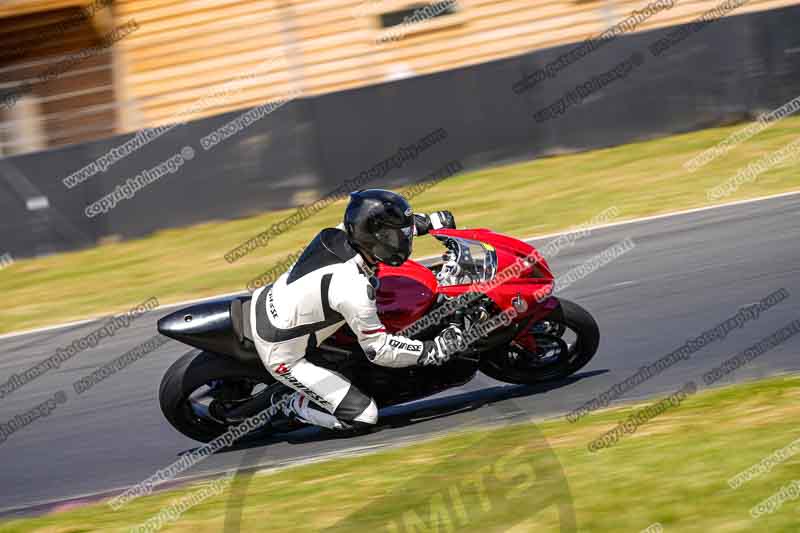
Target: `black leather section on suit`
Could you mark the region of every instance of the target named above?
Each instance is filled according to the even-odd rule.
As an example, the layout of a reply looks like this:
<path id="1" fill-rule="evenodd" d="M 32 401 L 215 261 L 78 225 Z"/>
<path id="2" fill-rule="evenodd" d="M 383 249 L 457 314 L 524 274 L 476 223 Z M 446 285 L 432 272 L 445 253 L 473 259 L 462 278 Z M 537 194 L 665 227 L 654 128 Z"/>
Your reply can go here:
<path id="1" fill-rule="evenodd" d="M 287 281 L 287 285 L 307 274 L 329 265 L 343 263 L 355 256 L 356 252 L 349 243 L 345 232 L 335 228 L 325 228 L 307 246 L 290 272 Z"/>
<path id="2" fill-rule="evenodd" d="M 315 332 L 312 332 L 309 336 L 305 351 L 305 356 L 307 357 L 316 353 L 318 349 L 317 345 L 317 341 Z"/>
<path id="3" fill-rule="evenodd" d="M 371 399 L 351 384 L 346 395 L 342 400 L 332 415 L 345 422 L 352 422 L 356 418 L 363 413 L 366 408 L 370 405 Z"/>
<path id="4" fill-rule="evenodd" d="M 267 342 L 281 342 L 293 339 L 307 335 L 344 320 L 343 316 L 339 313 L 331 309 L 329 317 L 326 313 L 325 320 L 309 324 L 302 325 L 287 329 L 277 328 L 271 323 L 267 313 L 267 294 L 272 289 L 266 289 L 261 292 L 256 302 L 256 329 L 259 336 Z"/>
<path id="5" fill-rule="evenodd" d="M 325 320 L 338 315 L 342 320 L 344 318 L 336 311 L 331 308 L 329 300 L 329 289 L 332 277 L 332 273 L 327 273 L 321 279 L 321 298 Z"/>

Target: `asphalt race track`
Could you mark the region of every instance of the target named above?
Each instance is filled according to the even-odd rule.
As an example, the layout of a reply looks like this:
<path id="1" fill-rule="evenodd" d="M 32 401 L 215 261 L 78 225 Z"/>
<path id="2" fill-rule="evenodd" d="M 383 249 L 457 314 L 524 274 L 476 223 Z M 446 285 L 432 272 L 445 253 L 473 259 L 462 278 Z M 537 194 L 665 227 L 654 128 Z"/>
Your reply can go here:
<path id="1" fill-rule="evenodd" d="M 521 387 L 502 384 L 480 375 L 463 389 L 446 392 L 447 400 L 428 400 L 388 412 L 388 426 L 373 434 L 355 438 L 324 440 L 307 430 L 291 440 L 257 442 L 214 455 L 184 474 L 192 476 L 238 467 L 246 452 L 256 446 L 266 450 L 257 464 L 277 464 L 359 447 L 376 446 L 407 440 L 453 428 L 493 422 L 499 418 L 546 417 L 566 413 L 708 329 L 734 315 L 741 306 L 753 303 L 780 288 L 788 289 L 790 297 L 743 326 L 633 390 L 623 400 L 670 393 L 691 379 L 702 385 L 701 374 L 800 316 L 800 194 L 788 196 L 600 229 L 560 253 L 551 263 L 557 276 L 629 236 L 636 248 L 564 290 L 560 295 L 578 302 L 594 313 L 602 333 L 601 347 L 592 363 L 571 380 L 546 387 Z M 3 500 L 0 509 L 5 516 L 51 508 L 56 502 L 125 489 L 169 464 L 199 444 L 179 434 L 162 418 L 157 401 L 158 384 L 166 368 L 189 348 L 172 341 L 83 394 L 76 395 L 71 384 L 155 334 L 155 321 L 168 310 L 160 310 L 142 317 L 123 330 L 0 400 L 0 422 L 4 423 L 63 390 L 68 398 L 47 417 L 36 420 L 1 443 Z M 0 382 L 52 355 L 56 350 L 98 327 L 99 322 L 0 339 Z M 741 381 L 799 369 L 800 339 L 794 336 L 721 382 Z"/>

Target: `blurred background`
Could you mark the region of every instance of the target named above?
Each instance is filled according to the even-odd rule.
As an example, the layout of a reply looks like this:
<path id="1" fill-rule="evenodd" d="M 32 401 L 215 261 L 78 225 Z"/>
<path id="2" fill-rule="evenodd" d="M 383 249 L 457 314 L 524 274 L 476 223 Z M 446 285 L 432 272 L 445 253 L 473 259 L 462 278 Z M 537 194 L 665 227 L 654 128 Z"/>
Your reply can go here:
<path id="1" fill-rule="evenodd" d="M 663 8 L 545 81 L 517 94 L 513 86 L 587 38 L 597 36 L 648 4 L 642 1 L 530 0 L 467 0 L 436 2 L 393 0 L 114 0 L 13 0 L 0 5 L 0 231 L 1 252 L 19 258 L 89 247 L 106 238 L 128 238 L 214 219 L 229 219 L 305 203 L 321 196 L 428 132 L 442 127 L 448 134 L 436 162 L 412 161 L 401 176 L 381 180 L 392 187 L 454 159 L 468 170 L 562 152 L 607 146 L 746 119 L 783 103 L 800 92 L 800 10 L 793 0 L 749 0 L 660 56 L 647 53 L 647 46 L 720 4 L 713 0 L 662 2 Z M 293 94 L 301 94 L 214 148 L 178 178 L 138 192 L 136 201 L 123 202 L 104 216 L 88 219 L 83 209 L 127 179 L 164 160 L 204 136 L 249 109 Z M 622 83 L 613 84 L 583 101 L 580 113 L 566 113 L 557 119 L 537 124 L 531 114 L 557 100 L 565 91 L 610 68 L 635 51 L 644 51 L 645 62 Z M 71 188 L 63 182 L 145 129 L 170 126 L 140 147 Z"/>

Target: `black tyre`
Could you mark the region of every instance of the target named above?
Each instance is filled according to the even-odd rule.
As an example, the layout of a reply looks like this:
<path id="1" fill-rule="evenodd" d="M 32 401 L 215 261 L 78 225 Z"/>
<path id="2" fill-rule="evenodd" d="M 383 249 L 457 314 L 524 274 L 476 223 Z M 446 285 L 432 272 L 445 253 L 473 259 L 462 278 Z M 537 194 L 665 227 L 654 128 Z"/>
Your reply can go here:
<path id="1" fill-rule="evenodd" d="M 592 315 L 579 305 L 568 300 L 559 299 L 559 304 L 546 319 L 530 326 L 530 334 L 535 337 L 537 344 L 537 352 L 533 352 L 512 342 L 508 346 L 494 350 L 482 358 L 480 369 L 483 373 L 499 381 L 517 384 L 532 384 L 563 379 L 574 373 L 586 365 L 596 353 L 600 338 L 599 329 Z"/>
<path id="2" fill-rule="evenodd" d="M 193 395 L 202 390 L 209 389 L 212 396 L 222 397 L 223 392 L 225 401 L 247 400 L 258 383 L 268 387 L 276 382 L 265 368 L 254 365 L 247 365 L 229 357 L 198 350 L 192 350 L 181 357 L 168 369 L 161 381 L 159 392 L 159 401 L 162 412 L 173 427 L 186 436 L 202 442 L 208 442 L 224 433 L 228 426 L 209 417 L 200 415 L 193 406 Z"/>

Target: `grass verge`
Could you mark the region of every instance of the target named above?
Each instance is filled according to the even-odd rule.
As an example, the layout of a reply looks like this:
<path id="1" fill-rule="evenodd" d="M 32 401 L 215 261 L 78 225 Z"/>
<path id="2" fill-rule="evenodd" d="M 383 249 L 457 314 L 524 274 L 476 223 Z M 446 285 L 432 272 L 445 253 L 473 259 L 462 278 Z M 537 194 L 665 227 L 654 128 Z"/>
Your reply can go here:
<path id="1" fill-rule="evenodd" d="M 253 477 L 242 501 L 241 531 L 299 532 L 318 531 L 354 532 L 459 531 L 494 532 L 559 531 L 559 510 L 573 509 L 578 531 L 640 531 L 657 522 L 667 531 L 695 532 L 796 531 L 800 516 L 800 500 L 787 500 L 775 512 L 753 519 L 749 510 L 800 475 L 800 455 L 789 458 L 733 490 L 727 480 L 800 437 L 796 422 L 800 413 L 800 375 L 780 377 L 698 393 L 643 425 L 612 447 L 593 454 L 587 450 L 587 443 L 623 420 L 636 406 L 599 411 L 572 425 L 562 419 L 536 424 L 527 423 L 488 430 L 474 430 L 363 457 L 330 461 Z M 121 532 L 157 514 L 159 510 L 198 488 L 191 486 L 142 498 L 114 513 L 102 503 L 45 516 L 0 524 L 0 532 Z M 180 519 L 165 525 L 165 531 L 201 533 L 222 531 L 231 488 L 186 511 Z"/>
<path id="2" fill-rule="evenodd" d="M 584 153 L 549 158 L 462 174 L 446 180 L 413 199 L 416 212 L 444 209 L 453 210 L 460 227 L 486 227 L 520 237 L 559 231 L 586 221 L 605 209 L 615 205 L 620 211 L 620 220 L 708 205 L 705 190 L 735 175 L 737 170 L 792 141 L 800 129 L 800 118 L 789 118 L 777 124 L 692 174 L 684 170 L 683 163 L 708 148 L 744 126 L 724 127 Z M 4 311 L 0 321 L 0 334 L 126 309 L 154 295 L 162 304 L 245 289 L 246 283 L 306 244 L 320 228 L 338 224 L 345 202 L 337 202 L 233 264 L 224 261 L 223 254 L 292 213 L 289 209 L 234 221 L 218 222 L 162 231 L 138 240 L 105 244 L 88 250 L 17 262 L 0 272 L 0 291 L 4 296 Z M 718 203 L 800 189 L 798 169 L 789 162 L 775 167 Z M 429 255 L 439 250 L 432 239 L 419 239 L 415 256 Z"/>

